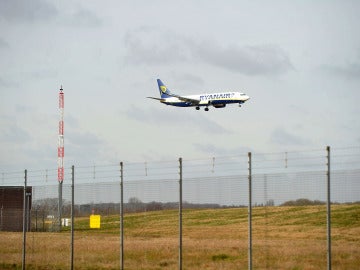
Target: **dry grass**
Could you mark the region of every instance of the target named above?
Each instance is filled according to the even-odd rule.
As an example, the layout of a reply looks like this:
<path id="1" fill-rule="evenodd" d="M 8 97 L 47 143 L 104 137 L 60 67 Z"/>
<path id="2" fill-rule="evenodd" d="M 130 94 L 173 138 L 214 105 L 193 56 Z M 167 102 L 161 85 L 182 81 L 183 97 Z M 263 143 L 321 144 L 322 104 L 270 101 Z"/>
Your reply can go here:
<path id="1" fill-rule="evenodd" d="M 312 206 L 310 207 L 277 207 L 255 208 L 253 212 L 253 265 L 255 269 L 326 269 L 326 206 Z M 247 269 L 248 259 L 248 234 L 247 209 L 222 209 L 220 210 L 185 210 L 183 216 L 183 269 Z M 176 211 L 160 211 L 125 215 L 124 265 L 126 269 L 178 269 L 178 217 Z M 98 230 L 88 230 L 88 219 L 77 219 L 75 226 L 75 249 L 74 264 L 76 269 L 119 269 L 119 224 L 118 217 L 102 217 L 102 228 Z M 360 262 L 360 205 L 337 205 L 332 207 L 332 236 L 332 263 L 334 269 L 358 269 Z M 27 242 L 27 269 L 68 269 L 70 264 L 70 235 L 67 231 L 60 233 L 28 233 Z M 0 232 L 0 269 L 17 269 L 21 268 L 22 233 Z"/>

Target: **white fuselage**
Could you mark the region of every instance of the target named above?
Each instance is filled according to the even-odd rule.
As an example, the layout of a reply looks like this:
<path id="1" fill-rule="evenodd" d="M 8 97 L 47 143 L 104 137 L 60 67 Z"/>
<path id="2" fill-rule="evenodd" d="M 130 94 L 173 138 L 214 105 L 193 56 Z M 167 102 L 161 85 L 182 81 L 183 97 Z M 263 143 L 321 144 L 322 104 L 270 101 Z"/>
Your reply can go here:
<path id="1" fill-rule="evenodd" d="M 246 94 L 238 92 L 220 92 L 218 93 L 202 94 L 196 95 L 182 96 L 181 98 L 175 97 L 171 97 L 165 98 L 160 102 L 170 105 L 183 107 L 194 106 L 207 106 L 211 105 L 215 106 L 225 106 L 226 104 L 237 103 L 242 104 L 250 98 Z M 184 100 L 183 98 L 191 100 L 199 100 L 199 103 L 197 104 Z"/>
<path id="2" fill-rule="evenodd" d="M 200 106 L 205 106 L 205 111 L 209 110 L 208 106 L 212 106 L 216 108 L 224 108 L 227 104 L 238 103 L 240 106 L 250 98 L 244 93 L 228 91 L 226 92 L 209 93 L 184 96 L 172 93 L 160 79 L 157 79 L 158 86 L 159 88 L 160 98 L 154 97 L 147 97 L 153 99 L 158 100 L 162 103 L 168 105 L 180 107 L 195 107 L 198 111 L 200 108 Z"/>

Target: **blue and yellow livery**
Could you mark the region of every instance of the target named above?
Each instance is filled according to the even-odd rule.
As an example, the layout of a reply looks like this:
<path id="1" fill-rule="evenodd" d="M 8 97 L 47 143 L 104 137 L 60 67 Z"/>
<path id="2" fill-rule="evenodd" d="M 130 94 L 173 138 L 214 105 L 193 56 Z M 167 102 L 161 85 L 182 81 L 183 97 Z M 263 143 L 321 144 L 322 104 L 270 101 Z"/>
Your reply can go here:
<path id="1" fill-rule="evenodd" d="M 207 94 L 192 95 L 186 96 L 182 96 L 174 94 L 166 87 L 160 79 L 157 79 L 160 94 L 160 98 L 147 97 L 153 99 L 158 100 L 162 103 L 169 105 L 181 107 L 195 107 L 198 111 L 200 108 L 200 106 L 204 106 L 206 111 L 208 111 L 210 106 L 217 108 L 224 108 L 227 104 L 231 104 L 236 103 L 240 105 L 249 100 L 249 96 L 243 93 L 237 92 L 223 92 Z"/>

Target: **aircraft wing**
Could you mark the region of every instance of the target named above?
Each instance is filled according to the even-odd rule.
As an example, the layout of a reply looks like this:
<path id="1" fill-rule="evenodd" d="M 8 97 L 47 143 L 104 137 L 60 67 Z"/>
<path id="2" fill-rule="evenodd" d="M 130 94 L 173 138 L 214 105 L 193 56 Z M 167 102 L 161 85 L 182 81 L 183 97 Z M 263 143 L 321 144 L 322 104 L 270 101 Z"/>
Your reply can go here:
<path id="1" fill-rule="evenodd" d="M 171 96 L 175 97 L 182 101 L 197 105 L 198 103 L 199 105 L 200 101 L 199 99 L 195 99 L 181 96 L 177 95 L 173 95 L 173 93 Z"/>
<path id="2" fill-rule="evenodd" d="M 175 97 L 182 101 L 196 105 L 197 105 L 201 102 L 200 101 L 199 99 L 195 99 L 187 97 L 185 97 L 173 94 L 168 94 L 168 96 Z M 162 102 L 166 102 L 166 98 L 146 97 L 148 98 L 161 101 Z"/>

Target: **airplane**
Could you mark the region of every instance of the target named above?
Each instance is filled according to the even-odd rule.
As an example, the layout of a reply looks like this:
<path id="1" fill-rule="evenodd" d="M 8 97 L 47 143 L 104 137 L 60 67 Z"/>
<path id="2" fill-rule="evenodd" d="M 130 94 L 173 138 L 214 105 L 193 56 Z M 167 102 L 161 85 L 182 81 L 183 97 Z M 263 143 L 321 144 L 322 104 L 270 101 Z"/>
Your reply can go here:
<path id="1" fill-rule="evenodd" d="M 237 92 L 223 92 L 207 94 L 200 94 L 184 96 L 177 95 L 172 93 L 163 83 L 160 79 L 157 79 L 160 94 L 160 98 L 152 97 L 146 97 L 153 99 L 158 100 L 162 103 L 168 105 L 180 107 L 195 107 L 198 111 L 201 106 L 205 106 L 205 111 L 209 111 L 209 106 L 212 106 L 216 108 L 224 108 L 227 104 L 238 103 L 239 107 L 250 98 L 250 97 L 243 93 Z"/>

